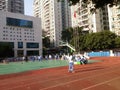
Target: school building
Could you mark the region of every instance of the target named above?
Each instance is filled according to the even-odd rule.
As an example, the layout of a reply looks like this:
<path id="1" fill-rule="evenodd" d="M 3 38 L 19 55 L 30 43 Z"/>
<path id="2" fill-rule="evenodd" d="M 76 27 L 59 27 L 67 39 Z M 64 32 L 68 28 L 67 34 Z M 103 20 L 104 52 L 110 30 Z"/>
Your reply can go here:
<path id="1" fill-rule="evenodd" d="M 42 53 L 42 34 L 41 23 L 40 18 L 32 17 L 33 16 L 28 16 L 21 14 L 8 12 L 2 11 L 0 11 L 0 44 L 5 43 L 6 43 L 12 46 L 13 47 L 14 57 L 20 56 L 33 55 L 41 55 Z"/>

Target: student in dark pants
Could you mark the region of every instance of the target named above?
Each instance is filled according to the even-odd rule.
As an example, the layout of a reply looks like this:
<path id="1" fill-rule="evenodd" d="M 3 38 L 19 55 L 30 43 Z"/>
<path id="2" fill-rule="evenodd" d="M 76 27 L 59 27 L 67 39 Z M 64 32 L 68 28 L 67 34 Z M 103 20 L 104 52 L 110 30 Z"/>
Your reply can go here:
<path id="1" fill-rule="evenodd" d="M 80 60 L 80 64 L 87 64 L 88 62 L 88 60 L 84 57 L 86 56 L 82 56 Z"/>
<path id="2" fill-rule="evenodd" d="M 25 56 L 25 61 L 28 62 L 28 58 L 29 57 Z"/>

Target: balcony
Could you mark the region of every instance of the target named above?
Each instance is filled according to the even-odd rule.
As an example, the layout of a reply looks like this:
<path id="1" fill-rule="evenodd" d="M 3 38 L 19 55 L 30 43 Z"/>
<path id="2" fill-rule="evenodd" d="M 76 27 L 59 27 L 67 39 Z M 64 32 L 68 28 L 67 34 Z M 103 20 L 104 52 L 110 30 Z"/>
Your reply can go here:
<path id="1" fill-rule="evenodd" d="M 89 31 L 89 28 L 83 28 L 83 31 Z"/>

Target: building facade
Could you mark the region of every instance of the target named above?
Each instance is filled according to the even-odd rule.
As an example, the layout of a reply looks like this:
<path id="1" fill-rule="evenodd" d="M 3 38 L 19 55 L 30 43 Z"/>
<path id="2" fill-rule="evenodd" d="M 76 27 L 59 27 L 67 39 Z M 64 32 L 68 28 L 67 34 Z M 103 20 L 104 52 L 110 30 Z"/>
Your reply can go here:
<path id="1" fill-rule="evenodd" d="M 50 41 L 51 47 L 55 47 L 59 46 L 59 44 L 61 40 L 61 36 L 62 30 L 63 30 L 71 26 L 70 15 L 70 11 L 69 13 L 70 9 L 69 11 L 70 8 L 68 4 L 68 1 L 67 0 L 63 0 L 59 2 L 57 1 L 59 0 L 34 0 L 34 6 L 33 4 L 34 10 L 34 16 L 37 17 L 41 18 L 42 24 L 42 30 L 46 32 L 46 37 L 47 35 L 50 39 Z"/>
<path id="2" fill-rule="evenodd" d="M 94 4 L 91 3 L 93 2 L 90 2 L 87 4 L 84 3 L 80 1 L 80 2 L 75 5 L 71 7 L 72 23 L 72 27 L 76 27 L 78 26 L 83 28 L 83 31 L 90 32 L 98 32 L 102 30 L 109 30 L 108 14 L 107 6 L 105 6 L 105 7 L 101 9 L 97 9 L 95 13 L 92 13 L 94 12 Z M 93 12 L 91 11 L 93 10 Z"/>
<path id="3" fill-rule="evenodd" d="M 16 13 L 24 14 L 24 0 L 0 0 L 0 10 L 5 11 Z"/>
<path id="4" fill-rule="evenodd" d="M 110 8 L 108 4 L 108 8 L 109 14 L 108 12 L 109 16 L 109 20 L 110 26 L 109 24 L 110 30 L 111 31 L 113 32 L 116 33 L 116 35 L 120 36 L 120 5 L 111 7 Z"/>
<path id="5" fill-rule="evenodd" d="M 20 14 L 13 13 L 9 12 L 0 11 L 0 22 L 1 20 L 0 25 L 0 43 L 12 43 L 12 45 L 14 53 L 15 58 L 16 56 L 37 55 L 42 55 L 42 30 L 40 24 L 40 19 L 35 17 L 27 16 Z"/>

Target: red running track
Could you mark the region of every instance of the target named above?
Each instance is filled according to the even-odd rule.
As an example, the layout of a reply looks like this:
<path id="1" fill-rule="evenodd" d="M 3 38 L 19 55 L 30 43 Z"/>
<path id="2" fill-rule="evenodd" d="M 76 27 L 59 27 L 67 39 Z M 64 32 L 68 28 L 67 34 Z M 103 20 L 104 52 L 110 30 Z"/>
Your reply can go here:
<path id="1" fill-rule="evenodd" d="M 120 90 L 120 57 L 95 57 L 97 58 L 92 58 L 92 60 L 103 60 L 103 62 L 99 62 L 85 65 L 76 65 L 75 68 L 75 73 L 68 73 L 68 67 L 64 67 L 45 69 L 32 71 L 21 73 L 6 75 L 1 75 L 0 78 L 0 90 Z"/>

